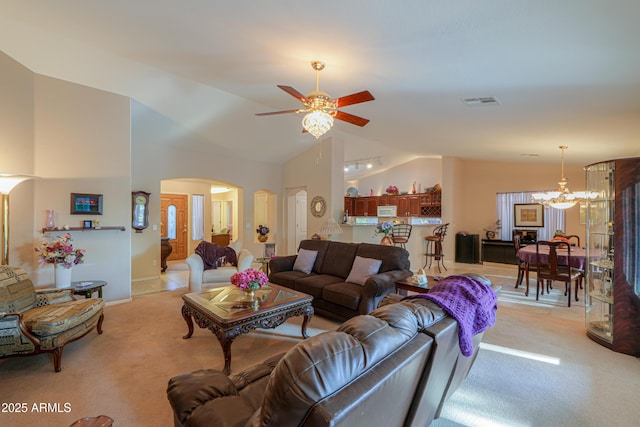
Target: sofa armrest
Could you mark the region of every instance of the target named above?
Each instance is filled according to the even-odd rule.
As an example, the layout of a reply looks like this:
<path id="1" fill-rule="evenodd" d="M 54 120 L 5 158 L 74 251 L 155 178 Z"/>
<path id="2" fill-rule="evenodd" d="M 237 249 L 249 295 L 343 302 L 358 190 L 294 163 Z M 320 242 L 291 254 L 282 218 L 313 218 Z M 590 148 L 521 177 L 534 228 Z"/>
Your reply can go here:
<path id="1" fill-rule="evenodd" d="M 284 271 L 292 271 L 297 255 L 291 255 L 287 256 L 278 256 L 271 259 L 269 263 L 269 269 L 271 274 L 278 273 Z"/>
<path id="2" fill-rule="evenodd" d="M 6 349 L 10 351 L 15 350 L 15 353 L 23 352 L 26 350 L 20 347 L 24 346 L 27 341 L 37 348 L 40 346 L 40 340 L 35 336 L 31 334 L 28 328 L 24 325 L 21 313 L 4 312 L 0 312 L 0 329 L 2 332 L 3 340 L 3 344 L 0 348 L 0 356 L 5 354 Z M 26 339 L 21 339 L 22 336 Z"/>
<path id="3" fill-rule="evenodd" d="M 260 400 L 264 390 L 250 390 L 249 394 L 256 395 L 241 397 L 241 392 L 246 389 L 251 389 L 252 384 L 263 382 L 261 389 L 265 385 L 271 373 L 285 353 L 281 353 L 268 359 L 261 363 L 248 368 L 234 375 L 228 376 L 218 370 L 210 369 L 199 370 L 171 378 L 167 390 L 167 395 L 174 413 L 175 418 L 180 424 L 184 424 L 193 414 L 195 418 L 208 418 L 207 425 L 241 425 L 233 422 L 217 422 L 211 416 L 211 412 L 217 412 L 218 406 L 232 407 L 239 413 L 220 411 L 217 415 L 218 421 L 240 418 L 248 418 L 252 413 L 243 414 L 241 409 L 247 409 L 251 400 Z M 207 406 L 202 411 L 198 408 Z M 211 402 L 215 400 L 221 400 L 218 402 Z"/>
<path id="4" fill-rule="evenodd" d="M 376 309 L 380 301 L 388 294 L 395 292 L 395 282 L 403 279 L 412 275 L 412 272 L 408 270 L 393 270 L 369 276 L 364 285 L 363 295 L 358 308 L 358 314 L 367 314 Z"/>
<path id="5" fill-rule="evenodd" d="M 167 396 L 174 413 L 175 417 L 180 423 L 184 424 L 194 410 L 208 401 L 214 399 L 221 397 L 238 395 L 238 392 L 234 384 L 225 374 L 218 370 L 210 369 L 204 369 L 191 372 L 171 378 L 168 383 Z"/>
<path id="6" fill-rule="evenodd" d="M 249 250 L 245 249 L 241 249 L 238 253 L 237 258 L 237 268 L 239 272 L 241 272 L 251 268 L 254 258 L 253 254 Z"/>
<path id="7" fill-rule="evenodd" d="M 36 295 L 36 305 L 37 307 L 65 302 L 73 300 L 73 289 L 51 288 L 53 289 L 38 289 L 35 291 Z"/>
<path id="8" fill-rule="evenodd" d="M 185 261 L 189 268 L 189 288 L 190 292 L 198 292 L 202 291 L 203 276 L 204 268 L 204 263 L 202 259 L 199 255 L 194 253 L 187 257 Z"/>
<path id="9" fill-rule="evenodd" d="M 385 272 L 369 276 L 365 283 L 365 286 L 373 290 L 372 295 L 376 297 L 382 297 L 391 292 L 395 292 L 395 282 L 403 279 L 412 275 L 411 271 L 405 270 L 392 270 Z"/>

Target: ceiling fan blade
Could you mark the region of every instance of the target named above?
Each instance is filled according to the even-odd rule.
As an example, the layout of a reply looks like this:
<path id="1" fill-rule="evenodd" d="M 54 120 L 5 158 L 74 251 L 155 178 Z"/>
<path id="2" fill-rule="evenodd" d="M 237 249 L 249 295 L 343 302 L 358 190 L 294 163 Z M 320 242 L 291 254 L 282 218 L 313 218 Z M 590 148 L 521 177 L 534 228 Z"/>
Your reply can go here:
<path id="1" fill-rule="evenodd" d="M 335 100 L 338 108 L 359 103 L 375 100 L 372 94 L 368 91 L 363 91 L 338 98 Z"/>
<path id="2" fill-rule="evenodd" d="M 299 110 L 295 109 L 293 110 L 286 110 L 273 112 L 257 113 L 254 115 L 259 116 L 275 115 L 280 114 L 295 113 Z"/>
<path id="3" fill-rule="evenodd" d="M 335 118 L 355 125 L 362 127 L 366 125 L 370 120 L 340 111 L 337 111 Z"/>
<path id="4" fill-rule="evenodd" d="M 304 103 L 309 101 L 305 96 L 295 89 L 293 87 L 281 85 L 278 85 L 278 87 L 292 96 L 296 98 L 300 101 Z"/>

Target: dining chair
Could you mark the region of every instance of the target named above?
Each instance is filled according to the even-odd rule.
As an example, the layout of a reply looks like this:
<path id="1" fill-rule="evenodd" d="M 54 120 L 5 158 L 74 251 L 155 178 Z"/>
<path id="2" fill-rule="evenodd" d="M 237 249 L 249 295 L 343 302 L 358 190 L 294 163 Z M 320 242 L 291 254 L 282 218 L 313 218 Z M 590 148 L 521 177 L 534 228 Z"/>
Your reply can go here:
<path id="1" fill-rule="evenodd" d="M 412 225 L 408 224 L 394 224 L 391 235 L 395 246 L 400 246 L 398 247 L 406 248 L 406 244 L 410 237 L 412 229 Z"/>
<path id="2" fill-rule="evenodd" d="M 568 307 L 571 307 L 571 282 L 576 281 L 575 299 L 578 301 L 578 295 L 579 281 L 583 278 L 584 272 L 571 266 L 571 245 L 563 241 L 538 241 L 536 244 L 536 259 L 537 263 L 536 270 L 537 274 L 536 295 L 536 300 L 539 300 L 540 289 L 544 295 L 545 280 L 547 284 L 547 292 L 549 293 L 550 281 L 559 281 L 565 283 L 565 293 L 568 297 Z M 558 251 L 566 251 L 567 253 L 567 265 L 559 264 Z M 540 249 L 545 247 L 549 250 L 547 253 Z"/>
<path id="3" fill-rule="evenodd" d="M 580 237 L 577 235 L 566 235 L 568 236 L 564 236 L 569 242 L 572 246 L 578 247 L 582 246 L 580 244 Z"/>
<path id="4" fill-rule="evenodd" d="M 521 240 L 521 236 L 517 234 L 514 234 L 513 239 L 514 249 L 518 263 L 518 274 L 515 286 L 516 290 L 521 284 L 526 275 L 526 287 L 525 296 L 528 296 L 529 292 L 529 271 L 536 271 L 536 266 L 529 265 L 529 262 L 521 260 L 517 256 L 518 251 L 522 248 Z"/>

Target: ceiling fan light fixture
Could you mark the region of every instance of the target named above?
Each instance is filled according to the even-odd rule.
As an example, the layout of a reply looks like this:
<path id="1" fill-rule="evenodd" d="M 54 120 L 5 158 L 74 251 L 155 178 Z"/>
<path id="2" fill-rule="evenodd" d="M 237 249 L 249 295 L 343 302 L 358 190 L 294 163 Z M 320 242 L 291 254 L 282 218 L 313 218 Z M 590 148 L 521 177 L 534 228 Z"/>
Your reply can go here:
<path id="1" fill-rule="evenodd" d="M 302 127 L 317 139 L 323 135 L 331 129 L 333 125 L 334 121 L 333 117 L 329 114 L 323 111 L 319 110 L 315 110 L 305 115 L 302 121 Z"/>

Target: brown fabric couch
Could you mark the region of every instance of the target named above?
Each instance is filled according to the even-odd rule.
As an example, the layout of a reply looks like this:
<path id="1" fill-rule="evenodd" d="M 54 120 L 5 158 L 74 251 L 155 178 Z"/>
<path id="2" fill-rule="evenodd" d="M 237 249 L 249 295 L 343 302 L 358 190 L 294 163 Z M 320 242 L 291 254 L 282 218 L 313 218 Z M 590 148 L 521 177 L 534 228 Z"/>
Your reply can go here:
<path id="1" fill-rule="evenodd" d="M 293 270 L 297 255 L 278 257 L 272 259 L 269 264 L 269 281 L 314 296 L 313 306 L 317 314 L 340 320 L 345 320 L 357 315 L 367 314 L 374 310 L 386 295 L 395 291 L 395 282 L 412 275 L 410 269 L 409 254 L 404 248 L 363 243 L 348 243 L 323 240 L 303 240 L 299 248 L 318 252 L 311 274 Z M 378 274 L 371 275 L 363 285 L 345 282 L 349 275 L 356 256 L 376 259 L 382 261 Z"/>
<path id="2" fill-rule="evenodd" d="M 417 299 L 387 304 L 366 315 L 350 318 L 335 331 L 325 332 L 300 342 L 285 354 L 278 355 L 234 375 L 227 376 L 218 370 L 204 369 L 174 377 L 169 382 L 167 392 L 174 414 L 174 426 L 263 427 L 313 426 L 352 427 L 364 426 L 408 427 L 427 426 L 438 416 L 445 402 L 466 377 L 475 359 L 483 332 L 473 337 L 474 355 L 466 358 L 460 353 L 457 322 L 432 301 Z"/>

